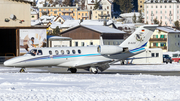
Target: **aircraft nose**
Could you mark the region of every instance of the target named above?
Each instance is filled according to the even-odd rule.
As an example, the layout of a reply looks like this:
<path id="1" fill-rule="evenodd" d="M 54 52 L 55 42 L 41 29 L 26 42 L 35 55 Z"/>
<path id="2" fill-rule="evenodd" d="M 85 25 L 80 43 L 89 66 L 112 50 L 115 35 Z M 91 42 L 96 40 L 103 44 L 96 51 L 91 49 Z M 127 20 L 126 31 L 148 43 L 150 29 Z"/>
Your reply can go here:
<path id="1" fill-rule="evenodd" d="M 11 66 L 12 64 L 13 63 L 9 60 L 8 60 L 4 62 L 4 66 Z"/>

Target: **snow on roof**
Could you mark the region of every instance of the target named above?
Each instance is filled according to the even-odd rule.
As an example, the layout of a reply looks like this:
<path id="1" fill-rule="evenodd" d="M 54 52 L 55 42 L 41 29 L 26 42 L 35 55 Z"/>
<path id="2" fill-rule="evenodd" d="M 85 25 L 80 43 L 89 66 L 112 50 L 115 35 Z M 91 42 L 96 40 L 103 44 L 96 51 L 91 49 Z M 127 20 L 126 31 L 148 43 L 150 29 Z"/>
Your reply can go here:
<path id="1" fill-rule="evenodd" d="M 124 31 L 116 30 L 118 29 L 111 28 L 107 26 L 97 25 L 81 25 L 83 26 L 90 29 L 103 33 L 118 33 L 116 34 L 121 33 L 126 33 Z"/>
<path id="2" fill-rule="evenodd" d="M 157 27 L 157 29 L 170 33 L 180 33 L 180 30 L 177 30 L 173 28 L 169 27 Z"/>
<path id="3" fill-rule="evenodd" d="M 81 25 L 104 25 L 104 21 L 94 20 L 83 20 L 83 22 L 81 22 Z M 107 25 L 108 25 L 114 22 L 112 20 L 108 20 L 110 21 L 107 21 Z"/>
<path id="4" fill-rule="evenodd" d="M 65 20 L 74 20 L 71 16 L 61 15 L 61 17 Z"/>
<path id="5" fill-rule="evenodd" d="M 96 0 L 87 0 L 88 2 L 88 4 L 95 4 L 96 2 Z M 100 0 L 97 0 L 98 3 Z"/>
<path id="6" fill-rule="evenodd" d="M 138 16 L 141 14 L 138 12 L 132 12 L 130 13 L 124 13 L 119 15 L 122 17 L 133 17 L 135 13 L 136 16 Z"/>
<path id="7" fill-rule="evenodd" d="M 48 38 L 52 40 L 53 39 L 68 39 L 68 40 L 73 38 L 67 37 L 62 37 L 58 36 L 55 36 Z"/>
<path id="8" fill-rule="evenodd" d="M 53 29 L 55 29 L 58 25 L 59 28 L 63 25 L 59 22 L 51 22 L 51 26 L 49 26 Z"/>
<path id="9" fill-rule="evenodd" d="M 32 26 L 36 25 L 41 24 L 41 21 L 39 20 L 31 20 L 31 24 Z"/>
<path id="10" fill-rule="evenodd" d="M 133 24 L 125 24 L 119 23 L 115 23 L 116 28 L 117 27 L 121 27 L 125 28 L 126 27 L 131 28 L 135 28 L 135 24 L 131 23 Z"/>
<path id="11" fill-rule="evenodd" d="M 178 1 L 176 0 L 146 0 L 145 3 L 161 3 L 159 2 L 164 3 L 176 3 Z"/>
<path id="12" fill-rule="evenodd" d="M 80 21 L 81 20 L 66 20 L 61 27 L 73 27 L 79 25 Z"/>

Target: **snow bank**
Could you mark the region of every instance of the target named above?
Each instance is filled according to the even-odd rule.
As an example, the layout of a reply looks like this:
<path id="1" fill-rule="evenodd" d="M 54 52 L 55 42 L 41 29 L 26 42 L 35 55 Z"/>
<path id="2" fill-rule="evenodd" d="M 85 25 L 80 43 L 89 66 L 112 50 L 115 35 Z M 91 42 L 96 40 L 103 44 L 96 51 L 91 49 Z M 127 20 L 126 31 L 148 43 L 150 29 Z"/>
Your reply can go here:
<path id="1" fill-rule="evenodd" d="M 46 101 L 44 100 L 53 101 L 88 101 L 92 100 L 101 101 L 149 101 L 147 100 L 156 101 L 162 101 L 175 100 L 180 101 L 180 77 L 172 77 L 174 76 L 168 77 L 157 76 L 145 75 L 119 75 L 121 74 L 108 75 L 96 74 L 98 75 L 88 74 L 45 74 L 17 73 L 0 73 L 0 100 L 3 101 L 12 101 L 10 100 L 17 101 Z"/>

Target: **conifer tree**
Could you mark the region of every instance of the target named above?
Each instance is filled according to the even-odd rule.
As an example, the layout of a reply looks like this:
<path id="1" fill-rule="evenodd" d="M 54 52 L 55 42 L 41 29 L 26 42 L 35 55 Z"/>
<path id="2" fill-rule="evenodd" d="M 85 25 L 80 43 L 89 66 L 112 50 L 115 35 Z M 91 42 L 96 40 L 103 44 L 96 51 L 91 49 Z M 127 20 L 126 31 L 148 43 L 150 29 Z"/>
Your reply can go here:
<path id="1" fill-rule="evenodd" d="M 180 29 L 179 21 L 178 20 L 174 22 L 174 24 L 176 28 L 176 29 Z"/>
<path id="2" fill-rule="evenodd" d="M 84 10 L 85 8 L 85 0 L 81 0 L 81 9 Z"/>
<path id="3" fill-rule="evenodd" d="M 154 21 L 154 24 L 159 24 L 159 22 L 156 18 L 152 21 Z"/>
<path id="4" fill-rule="evenodd" d="M 97 0 L 95 2 L 94 10 L 98 9 L 100 5 L 99 6 L 99 2 L 97 2 Z"/>
<path id="5" fill-rule="evenodd" d="M 119 6 L 120 4 L 120 9 L 121 13 L 127 13 L 131 12 L 133 7 L 132 2 L 132 0 L 115 0 L 115 1 Z"/>
<path id="6" fill-rule="evenodd" d="M 142 23 L 143 23 L 143 16 L 141 10 L 140 10 L 139 14 L 140 12 L 140 14 L 138 18 L 139 21 L 137 22 Z"/>
<path id="7" fill-rule="evenodd" d="M 53 28 L 53 33 L 51 34 L 55 35 L 59 35 L 60 34 L 60 30 L 58 26 L 54 29 Z"/>
<path id="8" fill-rule="evenodd" d="M 136 22 L 136 14 L 134 12 L 134 15 L 132 19 L 135 24 Z"/>

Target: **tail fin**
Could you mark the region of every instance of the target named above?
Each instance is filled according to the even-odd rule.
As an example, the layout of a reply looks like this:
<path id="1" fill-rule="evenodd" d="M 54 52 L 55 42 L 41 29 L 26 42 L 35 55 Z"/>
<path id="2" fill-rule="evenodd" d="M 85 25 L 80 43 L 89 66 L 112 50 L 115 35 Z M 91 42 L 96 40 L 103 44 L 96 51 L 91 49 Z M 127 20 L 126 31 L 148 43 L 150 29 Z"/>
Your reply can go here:
<path id="1" fill-rule="evenodd" d="M 120 46 L 121 47 L 129 47 L 127 48 L 131 51 L 135 51 L 145 46 L 146 46 L 146 45 L 154 31 L 158 26 L 159 25 L 146 25 L 142 26 L 139 28 L 125 40 Z"/>

